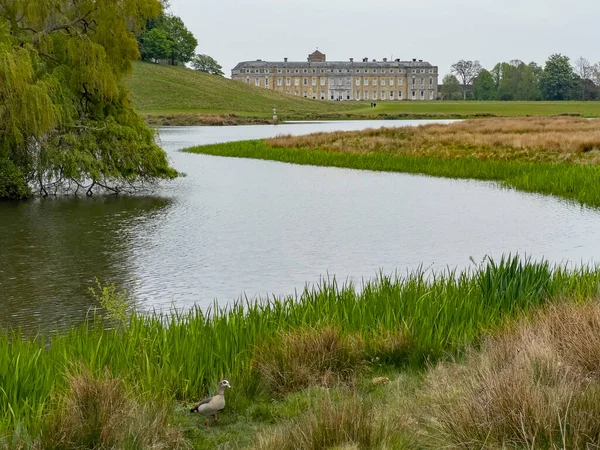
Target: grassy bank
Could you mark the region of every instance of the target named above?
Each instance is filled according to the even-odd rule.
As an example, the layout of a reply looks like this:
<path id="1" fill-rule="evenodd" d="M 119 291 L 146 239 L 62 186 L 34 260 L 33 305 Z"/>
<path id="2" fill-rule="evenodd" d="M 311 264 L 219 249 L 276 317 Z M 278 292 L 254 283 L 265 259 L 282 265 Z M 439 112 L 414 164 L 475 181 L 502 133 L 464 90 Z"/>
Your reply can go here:
<path id="1" fill-rule="evenodd" d="M 238 431 L 248 434 L 248 427 L 262 429 L 280 417 L 290 417 L 302 411 L 303 397 L 290 407 L 290 396 L 315 386 L 359 386 L 362 375 L 424 369 L 426 363 L 451 355 L 459 355 L 469 345 L 476 344 L 486 331 L 523 312 L 564 297 L 581 300 L 597 295 L 600 284 L 600 270 L 584 268 L 572 271 L 508 257 L 497 263 L 489 261 L 467 272 L 439 274 L 431 279 L 419 271 L 400 278 L 382 276 L 364 286 L 360 293 L 351 285 L 339 286 L 334 282 L 324 283 L 297 296 L 263 302 L 240 304 L 206 314 L 199 310 L 165 315 L 132 314 L 126 324 L 117 322 L 107 331 L 105 321 L 97 320 L 49 339 L 24 339 L 19 334 L 3 333 L 0 337 L 0 433 L 24 443 L 46 438 L 45 448 L 51 448 L 53 426 L 66 416 L 65 428 L 73 421 L 64 405 L 90 402 L 94 411 L 103 410 L 101 401 L 94 400 L 94 394 L 104 399 L 106 390 L 120 395 L 119 404 L 163 405 L 178 401 L 184 402 L 183 407 L 167 408 L 164 430 L 177 421 L 194 430 L 200 422 L 191 422 L 185 406 L 215 386 L 218 379 L 227 378 L 235 388 L 228 394 L 227 412 L 233 435 L 209 434 L 195 438 L 214 444 L 214 439 L 233 439 Z M 144 411 L 151 418 L 153 408 L 131 406 Z M 92 380 L 91 388 L 82 380 L 86 372 Z M 108 419 L 102 414 L 96 414 L 94 424 Z"/>
<path id="2" fill-rule="evenodd" d="M 205 116 L 209 118 L 228 117 L 232 115 L 239 120 L 256 118 L 261 119 L 272 118 L 273 106 L 277 105 L 278 114 L 287 117 L 302 117 L 308 114 L 333 113 L 356 107 L 356 105 L 340 105 L 340 102 L 323 102 L 281 94 L 276 92 L 259 88 L 225 78 L 202 73 L 186 68 L 135 62 L 133 66 L 133 73 L 126 81 L 135 108 L 140 114 L 155 117 L 166 117 Z"/>
<path id="3" fill-rule="evenodd" d="M 388 102 L 379 101 L 376 108 L 370 108 L 370 102 L 332 102 L 301 98 L 283 94 L 180 67 L 165 66 L 139 62 L 134 62 L 132 75 L 126 80 L 136 110 L 154 125 L 231 125 L 264 123 L 272 119 L 272 108 L 276 104 L 280 120 L 327 120 L 460 118 L 516 116 L 549 116 L 565 114 L 593 117 L 600 117 L 600 102 Z"/>
<path id="4" fill-rule="evenodd" d="M 507 187 L 525 191 L 559 196 L 591 206 L 600 207 L 600 126 L 596 120 L 569 118 L 530 118 L 526 119 L 490 119 L 483 121 L 472 120 L 454 124 L 372 130 L 357 132 L 325 133 L 295 137 L 281 137 L 273 139 L 222 144 L 190 148 L 189 152 L 221 156 L 254 158 L 300 164 L 410 173 L 453 178 L 464 178 L 496 181 Z"/>

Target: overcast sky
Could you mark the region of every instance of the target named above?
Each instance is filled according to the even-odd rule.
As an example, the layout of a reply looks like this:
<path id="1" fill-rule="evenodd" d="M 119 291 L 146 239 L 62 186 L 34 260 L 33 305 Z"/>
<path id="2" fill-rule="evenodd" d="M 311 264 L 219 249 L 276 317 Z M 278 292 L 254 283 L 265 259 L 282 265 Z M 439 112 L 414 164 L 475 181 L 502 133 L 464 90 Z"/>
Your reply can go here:
<path id="1" fill-rule="evenodd" d="M 186 0 L 170 0 L 173 14 L 180 16 L 199 41 L 198 52 L 212 56 L 221 64 L 227 77 L 237 62 L 258 59 L 280 61 L 286 56 L 291 61 L 305 61 L 308 54 L 317 48 L 327 55 L 328 61 L 367 58 L 380 60 L 384 57 L 406 60 L 414 58 L 423 59 L 439 66 L 441 75 L 448 73 L 451 64 L 461 59 L 479 60 L 485 68 L 491 69 L 497 62 L 515 59 L 543 64 L 551 53 L 561 53 L 570 57 L 572 62 L 582 55 L 593 62 L 600 62 L 600 0 L 292 0 L 214 0 L 210 1 Z"/>

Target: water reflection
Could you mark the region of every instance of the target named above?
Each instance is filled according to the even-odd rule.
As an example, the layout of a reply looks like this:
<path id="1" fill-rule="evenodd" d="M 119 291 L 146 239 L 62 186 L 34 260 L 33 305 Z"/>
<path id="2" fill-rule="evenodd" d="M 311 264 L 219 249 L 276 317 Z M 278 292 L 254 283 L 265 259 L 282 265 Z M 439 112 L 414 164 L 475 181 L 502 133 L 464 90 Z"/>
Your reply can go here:
<path id="1" fill-rule="evenodd" d="M 132 236 L 140 222 L 149 222 L 159 211 L 167 209 L 172 202 L 169 198 L 149 197 L 110 198 L 52 199 L 18 203 L 0 203 L 0 302 L 1 308 L 0 327 L 21 326 L 27 329 L 51 329 L 80 321 L 91 306 L 95 306 L 89 289 L 97 276 L 104 282 L 114 283 L 120 288 L 130 287 L 134 276 L 131 272 Z"/>

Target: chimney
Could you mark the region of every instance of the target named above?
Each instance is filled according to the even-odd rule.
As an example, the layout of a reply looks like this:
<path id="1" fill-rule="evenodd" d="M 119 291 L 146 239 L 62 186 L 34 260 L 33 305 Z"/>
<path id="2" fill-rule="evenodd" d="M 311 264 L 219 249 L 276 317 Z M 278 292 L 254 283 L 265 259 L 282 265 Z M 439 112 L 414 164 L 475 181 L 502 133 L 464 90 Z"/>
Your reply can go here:
<path id="1" fill-rule="evenodd" d="M 387 62 L 387 58 L 383 58 L 383 62 Z"/>
<path id="2" fill-rule="evenodd" d="M 415 58 L 414 57 L 412 61 L 415 62 L 418 60 Z"/>
<path id="3" fill-rule="evenodd" d="M 419 62 L 423 62 L 423 60 L 421 59 L 419 59 Z"/>
<path id="4" fill-rule="evenodd" d="M 395 59 L 395 62 L 400 62 L 400 58 L 396 58 L 398 59 Z"/>
<path id="5" fill-rule="evenodd" d="M 372 62 L 376 62 L 376 59 L 373 59 Z"/>
<path id="6" fill-rule="evenodd" d="M 288 62 L 288 57 L 284 57 L 284 62 Z"/>
<path id="7" fill-rule="evenodd" d="M 353 62 L 353 58 L 349 58 L 350 62 Z"/>
<path id="8" fill-rule="evenodd" d="M 366 56 L 364 59 L 363 57 L 363 62 L 368 62 L 368 58 Z"/>

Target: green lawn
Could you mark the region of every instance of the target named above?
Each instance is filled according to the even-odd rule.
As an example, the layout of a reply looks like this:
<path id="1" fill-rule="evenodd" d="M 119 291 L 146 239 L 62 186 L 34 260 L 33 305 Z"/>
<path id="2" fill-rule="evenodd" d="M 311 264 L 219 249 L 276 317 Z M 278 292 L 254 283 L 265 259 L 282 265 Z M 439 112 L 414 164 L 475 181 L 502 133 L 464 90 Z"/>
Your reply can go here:
<path id="1" fill-rule="evenodd" d="M 405 114 L 439 114 L 448 115 L 457 114 L 463 116 L 490 115 L 501 116 L 528 116 L 541 115 L 545 116 L 565 114 L 576 114 L 587 117 L 600 117 L 600 102 L 529 102 L 455 101 L 451 102 L 443 101 L 433 102 L 378 102 L 376 108 L 360 107 L 345 112 L 352 114 L 366 114 L 371 115 L 386 114 L 390 115 Z"/>

